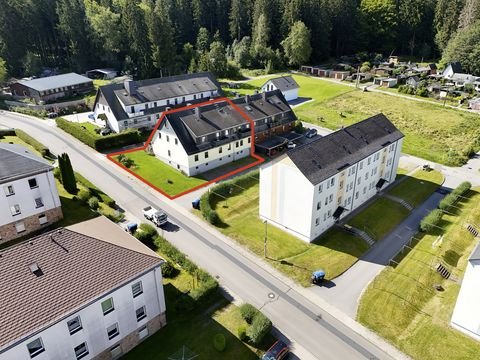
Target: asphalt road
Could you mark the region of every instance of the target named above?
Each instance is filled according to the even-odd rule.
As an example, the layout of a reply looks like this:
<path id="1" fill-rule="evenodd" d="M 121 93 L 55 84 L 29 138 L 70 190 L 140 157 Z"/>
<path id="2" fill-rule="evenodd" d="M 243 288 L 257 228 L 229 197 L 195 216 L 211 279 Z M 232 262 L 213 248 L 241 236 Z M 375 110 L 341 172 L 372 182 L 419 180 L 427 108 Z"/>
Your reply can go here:
<path id="1" fill-rule="evenodd" d="M 181 211 L 180 207 L 164 198 L 128 175 L 105 158 L 67 134 L 58 129 L 51 122 L 0 111 L 0 125 L 22 129 L 47 146 L 55 154 L 68 152 L 74 168 L 112 197 L 128 212 L 141 219 L 141 208 L 148 204 L 155 205 L 165 210 L 174 224 L 163 235 L 171 242 L 198 264 L 218 278 L 220 284 L 243 300 L 261 308 L 279 330 L 318 359 L 389 359 L 393 358 L 370 341 L 354 331 L 310 301 L 305 297 L 270 273 L 253 258 L 246 255 L 223 239 L 221 234 L 215 232 Z"/>

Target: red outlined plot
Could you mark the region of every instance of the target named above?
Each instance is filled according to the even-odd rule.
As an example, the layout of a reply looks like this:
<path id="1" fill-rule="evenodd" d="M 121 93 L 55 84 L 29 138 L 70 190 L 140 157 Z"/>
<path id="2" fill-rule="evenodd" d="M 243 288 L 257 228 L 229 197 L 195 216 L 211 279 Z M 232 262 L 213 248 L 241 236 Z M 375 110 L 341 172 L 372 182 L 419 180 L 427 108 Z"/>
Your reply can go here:
<path id="1" fill-rule="evenodd" d="M 235 104 L 230 99 L 223 97 L 192 105 L 170 110 L 163 112 L 145 143 L 142 147 L 112 153 L 107 155 L 108 159 L 135 177 L 171 200 L 175 199 L 209 185 L 232 176 L 262 163 L 266 161 L 255 153 L 255 146 L 254 141 L 255 137 L 254 130 L 255 125 L 252 119 Z M 115 158 L 116 156 L 146 149 L 152 140 L 155 133 L 164 120 L 165 116 L 169 114 L 199 107 L 210 104 L 218 103 L 221 102 L 226 102 L 244 118 L 250 125 L 251 144 L 250 149 L 250 156 L 258 161 L 255 162 L 229 172 L 209 181 L 174 195 L 170 195 L 120 163 Z"/>

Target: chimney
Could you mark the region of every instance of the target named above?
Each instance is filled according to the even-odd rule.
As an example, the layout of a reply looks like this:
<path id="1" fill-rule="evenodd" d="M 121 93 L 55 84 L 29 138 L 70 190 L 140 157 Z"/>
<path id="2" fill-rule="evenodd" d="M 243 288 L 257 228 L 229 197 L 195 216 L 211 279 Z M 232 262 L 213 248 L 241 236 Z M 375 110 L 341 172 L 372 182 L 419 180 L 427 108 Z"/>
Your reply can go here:
<path id="1" fill-rule="evenodd" d="M 265 102 L 267 98 L 266 96 L 266 92 L 262 92 L 262 98 Z"/>
<path id="2" fill-rule="evenodd" d="M 200 107 L 195 107 L 194 111 L 196 119 L 199 120 L 200 120 L 201 116 L 201 112 Z"/>
<path id="3" fill-rule="evenodd" d="M 245 103 L 248 104 L 249 104 L 250 100 L 250 96 L 248 94 L 246 95 L 245 96 Z"/>
<path id="4" fill-rule="evenodd" d="M 130 96 L 132 96 L 136 95 L 135 84 L 133 80 L 129 79 L 128 79 L 124 81 L 124 87 L 127 92 Z"/>

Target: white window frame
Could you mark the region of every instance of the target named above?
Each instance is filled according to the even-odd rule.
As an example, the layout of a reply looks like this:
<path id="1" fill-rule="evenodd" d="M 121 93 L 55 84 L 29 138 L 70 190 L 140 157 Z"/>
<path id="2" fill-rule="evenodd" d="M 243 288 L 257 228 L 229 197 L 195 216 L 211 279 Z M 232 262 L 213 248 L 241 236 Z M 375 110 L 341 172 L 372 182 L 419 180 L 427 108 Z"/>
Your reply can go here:
<path id="1" fill-rule="evenodd" d="M 10 206 L 11 214 L 13 216 L 15 216 L 21 214 L 21 209 L 19 204 L 15 204 Z"/>
<path id="2" fill-rule="evenodd" d="M 30 356 L 30 358 L 33 358 L 46 350 L 45 349 L 42 339 L 39 337 L 35 339 L 27 344 L 26 346 Z M 31 352 L 31 349 L 28 347 L 31 345 L 36 342 L 39 342 L 41 347 L 37 347 L 39 348 Z"/>
<path id="3" fill-rule="evenodd" d="M 114 302 L 112 297 L 108 298 L 101 302 L 101 306 L 102 310 L 104 316 L 114 311 L 115 309 Z M 106 310 L 104 308 L 103 304 L 104 304 L 110 301 L 111 303 L 111 307 Z"/>
<path id="4" fill-rule="evenodd" d="M 77 332 L 83 329 L 83 327 L 81 321 L 80 316 L 77 316 L 67 321 L 67 327 L 69 331 L 69 334 L 72 335 Z M 71 323 L 77 323 L 78 325 L 77 327 L 73 328 L 71 327 Z"/>
<path id="5" fill-rule="evenodd" d="M 113 339 L 114 338 L 120 334 L 119 330 L 118 323 L 115 323 L 106 328 L 107 332 L 107 335 L 109 340 Z"/>
<path id="6" fill-rule="evenodd" d="M 15 191 L 13 185 L 6 185 L 5 187 L 4 185 L 4 190 L 5 194 L 7 197 L 10 196 L 15 195 Z"/>
<path id="7" fill-rule="evenodd" d="M 136 317 L 138 323 L 147 317 L 146 309 L 145 305 L 144 305 L 139 308 L 136 309 Z M 140 315 L 139 313 L 140 310 Z"/>
<path id="8" fill-rule="evenodd" d="M 142 281 L 135 282 L 137 283 L 132 284 L 131 289 L 132 287 L 132 292 L 133 298 L 134 298 L 142 294 L 143 294 L 143 286 Z"/>
<path id="9" fill-rule="evenodd" d="M 74 347 L 74 352 L 77 360 L 78 360 L 84 357 L 89 354 L 89 352 L 87 342 L 84 342 Z M 80 350 L 82 350 L 81 349 L 84 345 L 84 351 L 80 353 L 76 352 Z"/>
<path id="10" fill-rule="evenodd" d="M 36 197 L 34 201 L 35 205 L 35 208 L 39 208 L 44 207 L 44 205 L 43 201 L 41 197 L 37 198 Z"/>

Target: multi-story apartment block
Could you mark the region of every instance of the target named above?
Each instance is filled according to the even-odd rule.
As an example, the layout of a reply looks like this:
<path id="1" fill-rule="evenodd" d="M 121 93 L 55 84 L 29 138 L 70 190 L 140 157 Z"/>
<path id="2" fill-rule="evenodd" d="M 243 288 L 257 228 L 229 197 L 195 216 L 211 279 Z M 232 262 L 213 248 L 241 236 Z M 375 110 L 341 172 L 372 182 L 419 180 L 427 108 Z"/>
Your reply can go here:
<path id="1" fill-rule="evenodd" d="M 260 217 L 270 224 L 277 226 L 308 242 L 315 239 L 347 214 L 353 211 L 395 180 L 403 139 L 403 135 L 383 114 L 379 114 L 292 150 L 274 162 L 268 164 L 260 170 Z"/>
<path id="2" fill-rule="evenodd" d="M 166 324 L 164 295 L 160 265 L 164 262 L 159 256 L 105 217 L 99 217 L 88 221 L 49 232 L 8 248 L 0 252 L 0 285 L 2 289 L 2 305 L 0 309 L 0 360 L 40 360 L 117 359 Z"/>
<path id="3" fill-rule="evenodd" d="M 166 109 L 184 106 L 190 103 L 202 102 L 221 95 L 221 88 L 212 73 L 197 73 L 137 81 L 127 80 L 123 83 L 117 83 L 101 86 L 98 90 L 94 105 L 94 118 L 96 123 L 107 126 L 117 133 L 129 128 L 153 128 L 160 116 Z"/>
<path id="4" fill-rule="evenodd" d="M 60 201 L 53 174 L 53 168 L 49 163 L 30 152 L 24 147 L 14 144 L 6 144 L 0 143 L 0 186 L 2 190 L 0 194 L 0 243 L 5 242 L 37 230 L 59 220 L 63 217 Z"/>
<path id="5" fill-rule="evenodd" d="M 217 167 L 250 155 L 252 147 L 252 134 L 251 123 L 246 119 L 245 114 L 254 124 L 255 141 L 259 141 L 292 130 L 296 117 L 279 90 L 234 99 L 231 103 L 225 100 L 208 103 L 167 114 L 152 138 L 150 149 L 162 161 L 190 176 L 205 172 Z M 282 138 L 283 143 L 288 141 Z"/>

